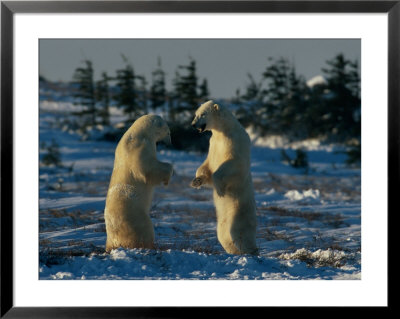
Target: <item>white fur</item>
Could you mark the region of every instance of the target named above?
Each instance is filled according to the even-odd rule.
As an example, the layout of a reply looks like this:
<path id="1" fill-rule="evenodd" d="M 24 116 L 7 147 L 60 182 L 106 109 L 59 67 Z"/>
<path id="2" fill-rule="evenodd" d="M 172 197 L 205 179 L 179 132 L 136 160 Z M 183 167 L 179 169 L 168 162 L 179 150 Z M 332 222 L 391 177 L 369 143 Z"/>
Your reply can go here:
<path id="1" fill-rule="evenodd" d="M 250 138 L 244 129 L 229 110 L 216 104 L 212 101 L 208 101 L 200 106 L 196 112 L 192 125 L 202 131 L 209 130 L 213 133 L 210 142 L 208 155 L 204 163 L 196 170 L 196 177 L 192 182 L 191 186 L 197 188 L 207 184 L 214 188 L 213 196 L 217 217 L 217 235 L 219 241 L 228 254 L 256 254 L 258 250 L 256 244 L 256 210 L 253 187 L 250 169 Z"/>
<path id="2" fill-rule="evenodd" d="M 158 161 L 156 155 L 156 142 L 169 136 L 169 130 L 167 125 L 161 117 L 154 115 L 145 115 L 134 122 L 121 139 L 117 146 L 115 153 L 114 167 L 107 195 L 105 211 L 104 212 L 107 236 L 106 251 L 119 247 L 130 248 L 154 248 L 154 229 L 149 214 L 154 186 L 163 183 L 167 185 L 172 174 L 172 165 Z"/>

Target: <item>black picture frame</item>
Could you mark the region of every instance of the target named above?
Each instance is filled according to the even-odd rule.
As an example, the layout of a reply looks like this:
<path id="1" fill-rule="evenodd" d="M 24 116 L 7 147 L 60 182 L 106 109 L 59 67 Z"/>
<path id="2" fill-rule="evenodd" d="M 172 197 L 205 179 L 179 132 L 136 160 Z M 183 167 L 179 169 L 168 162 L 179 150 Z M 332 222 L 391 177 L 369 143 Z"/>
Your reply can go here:
<path id="1" fill-rule="evenodd" d="M 227 316 L 232 311 L 238 315 L 238 309 L 217 308 L 213 309 L 205 308 L 193 310 L 186 308 L 103 307 L 64 307 L 36 307 L 32 308 L 14 307 L 13 298 L 13 137 L 13 17 L 15 13 L 124 13 L 128 12 L 191 13 L 221 13 L 225 12 L 252 13 L 262 12 L 275 13 L 388 13 L 388 19 L 388 209 L 388 220 L 390 216 L 389 212 L 395 213 L 397 192 L 399 185 L 399 158 L 400 128 L 399 124 L 400 88 L 400 1 L 365 1 L 358 1 L 1 1 L 1 282 L 1 317 L 10 318 L 100 318 L 165 317 L 170 318 L 191 317 L 190 314 L 203 315 L 210 313 Z M 255 308 L 251 310 L 269 312 L 274 309 Z M 386 309 L 390 309 L 390 297 L 387 305 Z M 389 232 L 388 247 L 391 242 Z M 336 307 L 333 311 L 339 311 Z"/>

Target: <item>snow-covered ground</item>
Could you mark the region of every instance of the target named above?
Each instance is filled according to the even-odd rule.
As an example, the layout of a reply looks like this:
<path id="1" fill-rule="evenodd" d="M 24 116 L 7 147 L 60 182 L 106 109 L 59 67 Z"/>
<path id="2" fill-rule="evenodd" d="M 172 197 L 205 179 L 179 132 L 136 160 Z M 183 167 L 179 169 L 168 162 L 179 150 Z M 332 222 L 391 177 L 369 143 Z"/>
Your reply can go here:
<path id="1" fill-rule="evenodd" d="M 276 138 L 272 140 L 254 139 L 251 168 L 256 195 L 258 224 L 257 233 L 257 242 L 260 252 L 259 256 L 237 256 L 226 254 L 216 239 L 216 221 L 211 189 L 193 189 L 188 186 L 206 155 L 159 148 L 159 159 L 173 163 L 174 174 L 168 187 L 160 186 L 155 191 L 150 215 L 155 229 L 157 250 L 135 249 L 119 249 L 105 254 L 104 249 L 106 237 L 103 214 L 107 189 L 113 166 L 115 143 L 88 139 L 82 142 L 82 136 L 62 125 L 62 121 L 73 108 L 71 103 L 41 101 L 40 115 L 40 142 L 49 144 L 53 139 L 59 144 L 63 167 L 40 167 L 39 240 L 40 253 L 39 262 L 39 279 L 361 279 L 361 173 L 359 168 L 351 168 L 344 165 L 345 155 L 333 146 L 320 145 L 317 141 L 310 141 L 297 145 L 288 145 Z M 300 147 L 307 152 L 309 166 L 308 170 L 295 168 L 282 161 L 281 151 L 284 147 L 289 156 L 294 157 L 296 147 Z M 113 119 L 116 123 L 121 117 L 115 110 Z M 40 155 L 44 154 L 46 149 L 40 149 Z"/>

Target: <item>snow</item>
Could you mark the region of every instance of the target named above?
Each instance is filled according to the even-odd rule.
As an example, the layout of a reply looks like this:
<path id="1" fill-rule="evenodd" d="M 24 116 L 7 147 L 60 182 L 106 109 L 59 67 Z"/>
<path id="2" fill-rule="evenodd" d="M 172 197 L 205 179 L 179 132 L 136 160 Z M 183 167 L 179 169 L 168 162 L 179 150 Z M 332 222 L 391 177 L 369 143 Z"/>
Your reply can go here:
<path id="1" fill-rule="evenodd" d="M 327 83 L 326 79 L 321 75 L 318 75 L 313 77 L 306 82 L 306 85 L 311 88 L 317 85 L 326 85 Z"/>
<path id="2" fill-rule="evenodd" d="M 332 144 L 324 144 L 319 140 L 315 138 L 311 138 L 304 140 L 291 142 L 286 138 L 282 136 L 274 135 L 264 137 L 260 136 L 250 125 L 246 130 L 251 140 L 253 145 L 261 147 L 265 147 L 273 149 L 291 149 L 293 150 L 302 149 L 310 151 L 325 151 L 329 153 L 336 151 L 343 149 L 342 148 Z"/>
<path id="3" fill-rule="evenodd" d="M 208 280 L 223 279 L 249 279 L 253 280 L 274 279 L 340 279 L 344 276 L 349 279 L 360 279 L 360 275 L 354 267 L 340 268 L 340 262 L 346 259 L 346 255 L 342 252 L 324 251 L 319 250 L 313 253 L 306 251 L 300 251 L 293 254 L 284 254 L 280 258 L 250 257 L 237 256 L 222 254 L 210 254 L 185 250 L 179 251 L 173 250 L 161 251 L 153 250 L 125 249 L 112 250 L 109 254 L 93 254 L 86 257 L 76 257 L 66 264 L 49 266 L 42 265 L 40 269 L 40 278 L 53 279 L 118 279 L 122 280 L 129 279 L 150 279 L 154 280 L 167 279 L 171 280 L 182 279 L 204 279 Z M 311 260 L 317 265 L 311 268 L 307 263 L 302 261 L 307 258 Z M 326 264 L 339 266 L 334 268 L 329 266 L 323 266 Z"/>
<path id="4" fill-rule="evenodd" d="M 309 199 L 318 201 L 320 196 L 320 193 L 318 189 L 314 190 L 312 189 L 308 189 L 310 190 L 307 190 L 300 192 L 297 190 L 291 190 L 285 193 L 284 196 L 289 199 L 293 201 L 298 201 L 305 200 Z"/>
<path id="5" fill-rule="evenodd" d="M 113 166 L 116 143 L 90 138 L 84 140 L 76 130 L 62 129 L 64 125 L 60 119 L 66 117 L 74 106 L 68 102 L 42 100 L 40 106 L 40 142 L 50 143 L 53 139 L 59 144 L 63 167 L 39 167 L 39 278 L 59 280 L 147 279 L 188 280 L 287 280 L 309 279 L 314 280 L 361 280 L 361 173 L 359 168 L 349 167 L 344 164 L 346 158 L 335 145 L 326 145 L 316 140 L 292 144 L 279 137 L 265 139 L 258 137 L 249 130 L 253 142 L 251 170 L 253 178 L 257 208 L 257 244 L 261 253 L 257 256 L 238 256 L 227 254 L 218 242 L 216 234 L 216 219 L 211 189 L 205 187 L 199 190 L 188 187 L 197 170 L 207 154 L 172 150 L 158 147 L 159 160 L 172 163 L 174 170 L 170 185 L 157 187 L 154 194 L 150 215 L 155 229 L 156 249 L 116 249 L 107 254 L 104 250 L 106 236 L 104 222 L 105 198 Z M 285 149 L 288 155 L 293 157 L 295 150 L 301 148 L 307 152 L 309 166 L 307 170 L 293 167 L 281 160 L 281 150 Z M 122 114 L 113 108 L 112 123 L 117 123 L 121 120 Z M 40 156 L 44 154 L 46 150 L 40 149 Z M 100 133 L 103 128 L 97 128 Z"/>

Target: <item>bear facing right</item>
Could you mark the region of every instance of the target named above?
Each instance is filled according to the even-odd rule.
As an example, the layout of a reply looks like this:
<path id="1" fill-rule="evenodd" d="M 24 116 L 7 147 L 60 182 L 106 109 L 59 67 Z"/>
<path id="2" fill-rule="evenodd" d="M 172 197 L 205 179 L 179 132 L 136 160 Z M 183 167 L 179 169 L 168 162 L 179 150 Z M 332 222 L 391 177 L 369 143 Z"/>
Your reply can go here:
<path id="1" fill-rule="evenodd" d="M 258 254 L 258 249 L 256 243 L 256 209 L 252 179 L 250 169 L 250 151 L 251 143 L 247 132 L 228 109 L 217 104 L 212 101 L 208 101 L 200 106 L 196 111 L 192 126 L 202 132 L 209 130 L 212 134 L 209 144 L 209 151 L 206 159 L 196 172 L 196 176 L 190 185 L 196 189 L 206 185 L 213 187 L 213 196 L 217 218 L 217 236 L 220 243 L 227 253 L 234 254 Z"/>
<path id="2" fill-rule="evenodd" d="M 164 140 L 170 144 L 170 133 L 167 123 L 158 115 L 144 115 L 136 120 L 123 136 L 116 147 L 114 165 L 106 200 L 106 205 L 104 213 L 107 237 L 106 244 L 106 251 L 119 248 L 143 248 L 154 249 L 154 231 L 152 222 L 149 214 L 154 187 L 161 184 L 168 185 L 173 171 L 172 164 L 158 161 L 156 151 L 156 142 Z"/>

